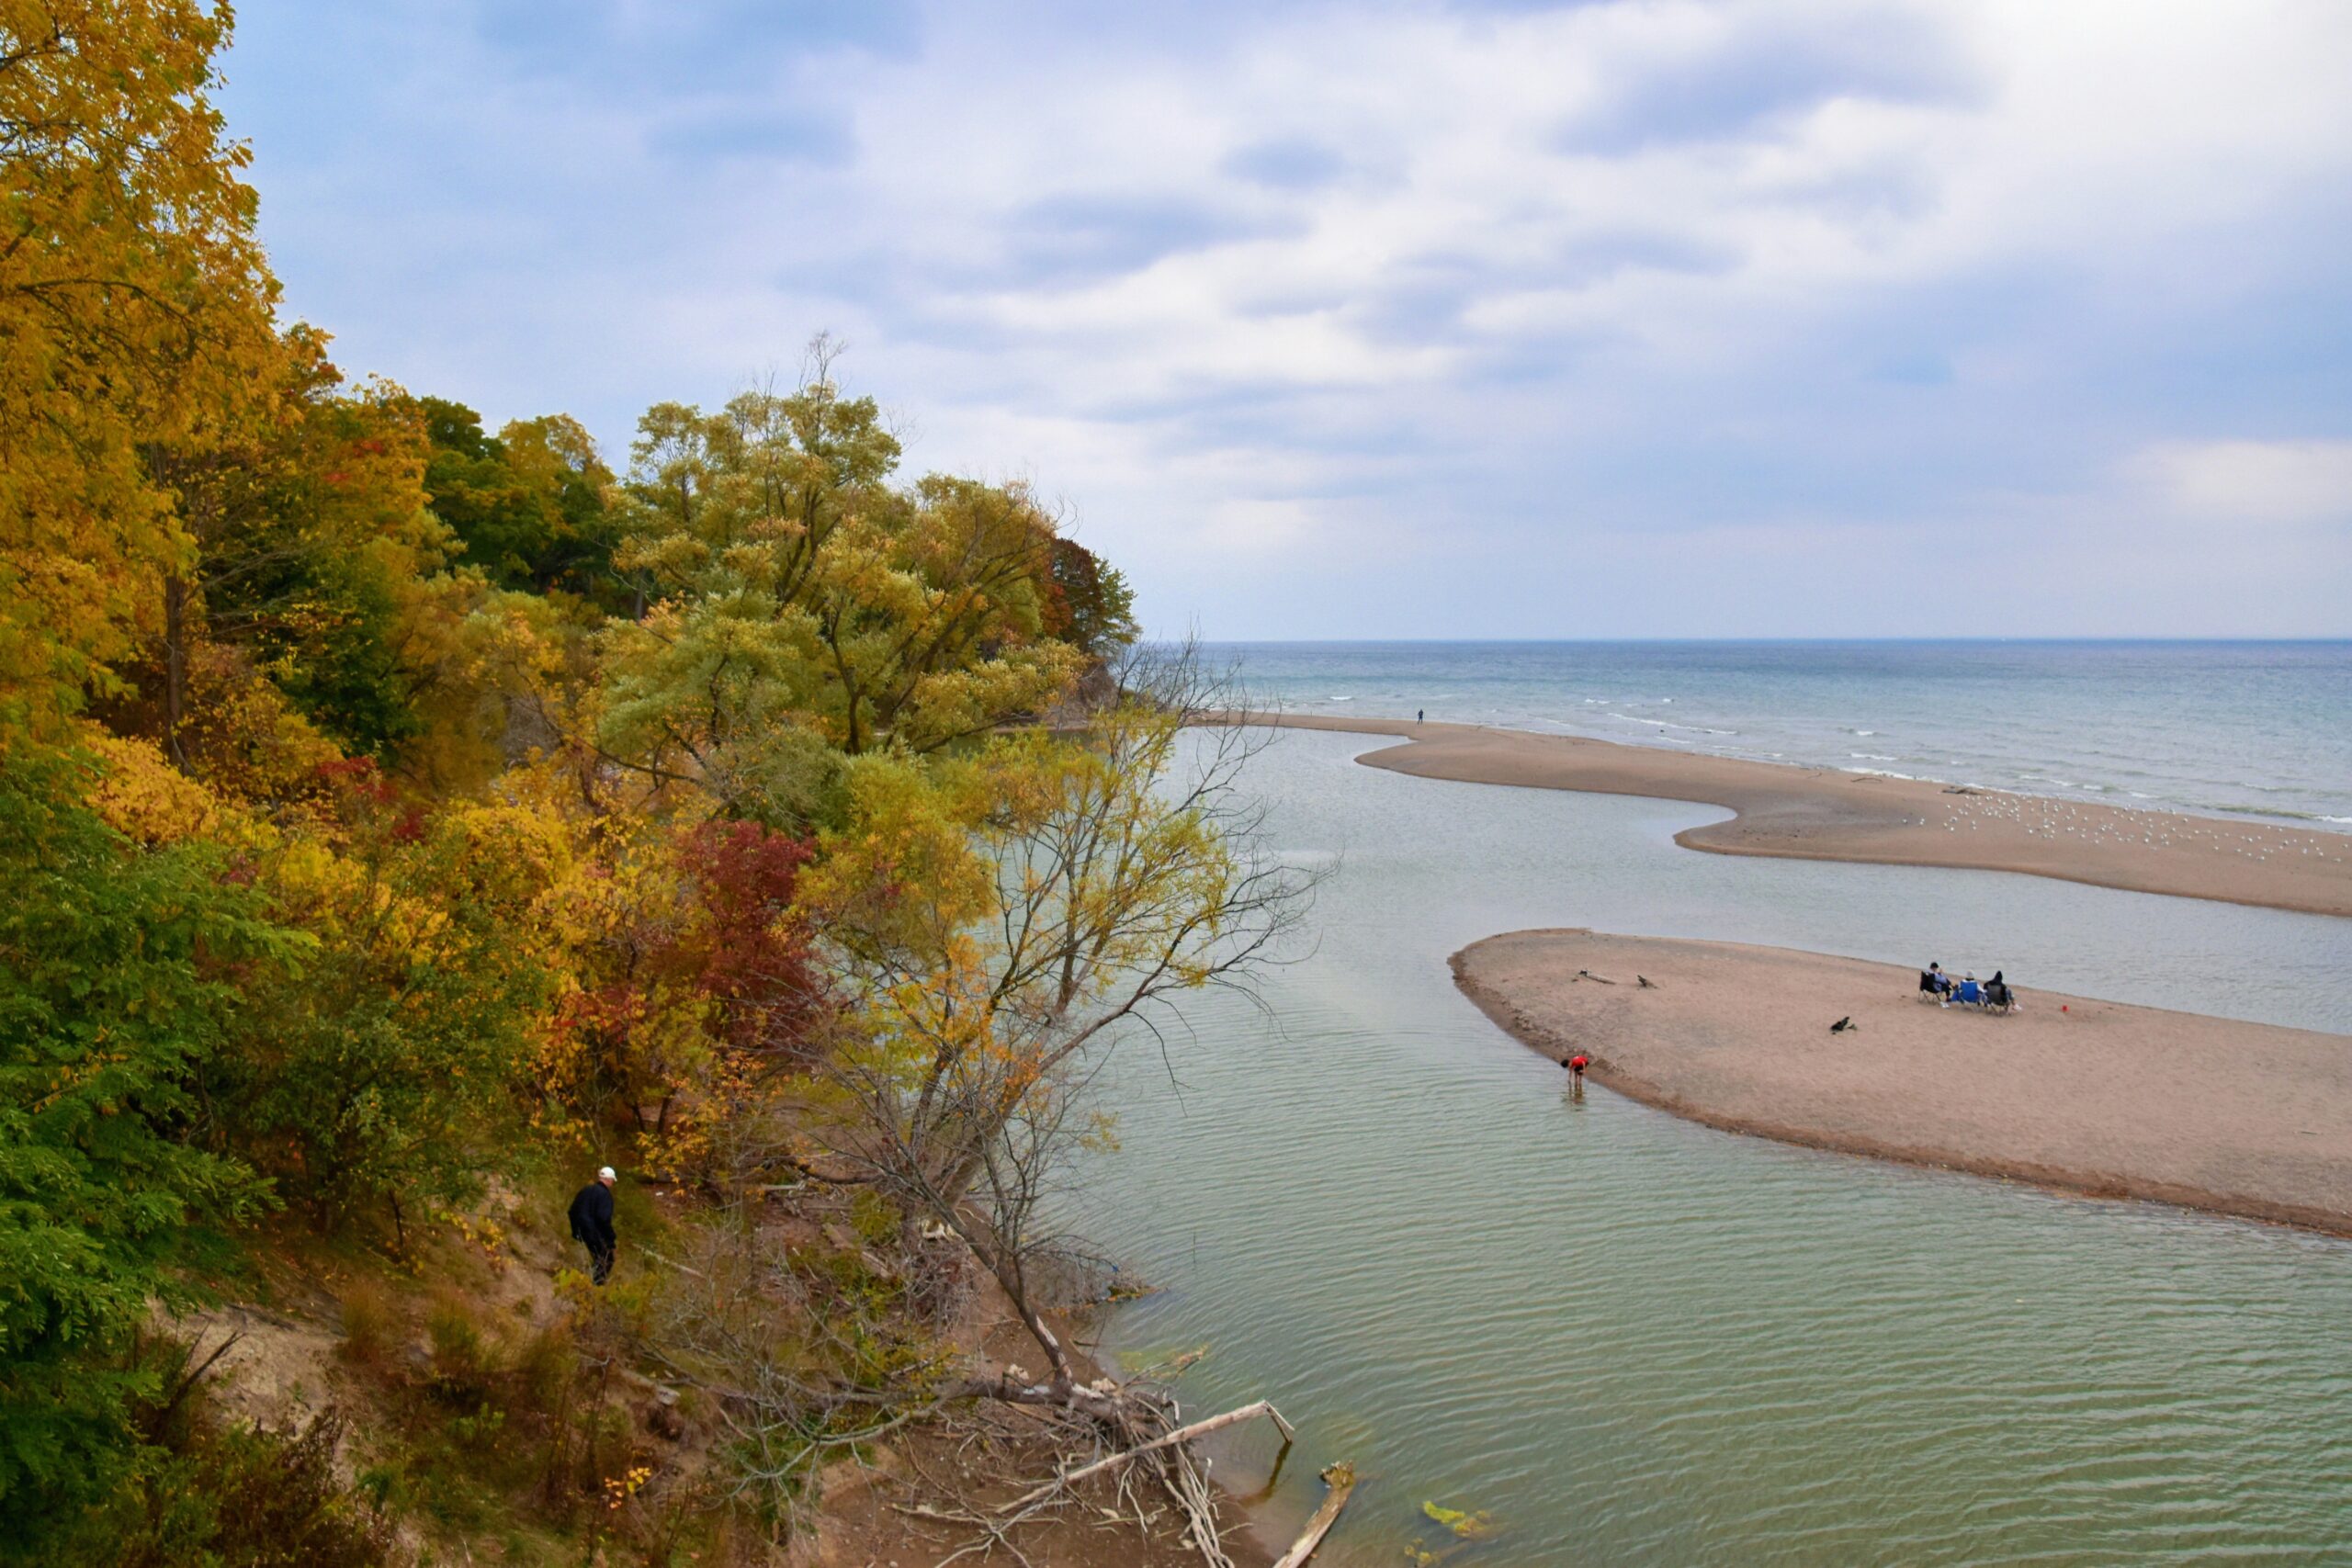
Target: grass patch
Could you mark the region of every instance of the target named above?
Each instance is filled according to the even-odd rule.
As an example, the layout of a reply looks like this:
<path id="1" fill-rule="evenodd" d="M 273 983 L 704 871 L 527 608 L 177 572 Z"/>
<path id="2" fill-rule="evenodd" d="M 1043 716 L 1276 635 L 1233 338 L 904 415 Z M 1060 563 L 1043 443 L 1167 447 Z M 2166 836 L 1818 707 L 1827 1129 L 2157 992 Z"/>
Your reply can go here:
<path id="1" fill-rule="evenodd" d="M 362 1276 L 349 1283 L 337 1298 L 343 1338 L 338 1348 L 345 1359 L 364 1366 L 380 1368 L 390 1362 L 404 1330 L 401 1316 L 392 1298 L 379 1280 Z"/>

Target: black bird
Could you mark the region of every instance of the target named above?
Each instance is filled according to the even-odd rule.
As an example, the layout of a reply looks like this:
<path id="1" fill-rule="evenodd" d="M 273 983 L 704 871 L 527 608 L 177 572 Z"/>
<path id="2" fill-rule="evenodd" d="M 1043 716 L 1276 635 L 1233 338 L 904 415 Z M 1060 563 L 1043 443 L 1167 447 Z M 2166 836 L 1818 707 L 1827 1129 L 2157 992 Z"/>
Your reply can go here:
<path id="1" fill-rule="evenodd" d="M 1638 988 L 1657 988 L 1654 983 L 1647 980 L 1645 976 L 1637 974 Z"/>
<path id="2" fill-rule="evenodd" d="M 1842 1018 L 1831 1026 L 1829 1031 L 1833 1034 L 1845 1032 L 1855 1027 L 1849 1015 Z"/>

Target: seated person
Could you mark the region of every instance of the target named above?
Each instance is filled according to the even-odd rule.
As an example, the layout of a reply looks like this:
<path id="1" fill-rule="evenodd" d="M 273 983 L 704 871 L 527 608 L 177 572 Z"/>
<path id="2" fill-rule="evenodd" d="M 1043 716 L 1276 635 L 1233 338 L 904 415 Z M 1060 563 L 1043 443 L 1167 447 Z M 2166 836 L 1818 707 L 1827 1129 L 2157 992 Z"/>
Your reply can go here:
<path id="1" fill-rule="evenodd" d="M 1967 1005 L 1979 1005 L 1984 1000 L 1983 989 L 1972 973 L 1964 978 L 1958 989 L 1957 999 Z"/>
<path id="2" fill-rule="evenodd" d="M 1942 972 L 1939 963 L 1932 963 L 1920 974 L 1919 993 L 1941 998 L 1952 989 L 1950 976 Z"/>
<path id="3" fill-rule="evenodd" d="M 2013 1004 L 2014 997 L 2011 989 L 2006 982 L 2002 972 L 1996 972 L 1995 976 L 1984 987 L 1987 1006 L 2005 1011 L 2008 1010 Z"/>

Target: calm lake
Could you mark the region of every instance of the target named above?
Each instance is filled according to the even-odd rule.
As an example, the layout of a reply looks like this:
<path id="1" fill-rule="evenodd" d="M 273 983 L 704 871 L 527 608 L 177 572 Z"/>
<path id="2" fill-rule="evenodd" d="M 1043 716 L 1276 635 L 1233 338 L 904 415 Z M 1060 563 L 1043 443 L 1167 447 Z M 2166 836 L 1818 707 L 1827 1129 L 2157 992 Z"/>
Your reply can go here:
<path id="1" fill-rule="evenodd" d="M 1302 1432 L 1261 1526 L 1283 1540 L 1319 1496 L 1318 1468 L 1347 1458 L 1365 1479 L 1321 1562 L 1400 1563 L 1409 1543 L 1460 1563 L 1953 1563 L 2352 1560 L 2352 1244 L 2287 1230 L 1882 1164 L 1709 1131 L 1593 1089 L 1572 1105 L 1555 1069 L 1492 1027 L 1453 988 L 1446 956 L 1483 935 L 1544 924 L 1784 945 L 1913 964 L 2005 970 L 2026 987 L 2352 1032 L 2352 923 L 2010 876 L 1710 856 L 1669 842 L 1715 808 L 1412 779 L 1353 763 L 1376 739 L 1284 733 L 1250 768 L 1284 854 L 1338 863 L 1314 910 L 1314 951 L 1266 979 L 1262 1009 L 1215 997 L 1188 1008 L 1191 1032 L 1123 1047 L 1101 1084 L 1122 1146 L 1086 1162 L 1070 1199 L 1076 1230 L 1162 1289 L 1111 1317 L 1104 1348 L 1131 1362 L 1206 1344 L 1212 1352 L 1178 1383 L 1193 1416 L 1271 1396 Z M 1256 1433 L 1219 1451 L 1219 1475 L 1245 1493 L 1262 1481 L 1274 1445 Z M 1490 1512 L 1496 1533 L 1464 1544 L 1419 1516 L 1423 1501 Z M 1999 1021 L 1953 1015 L 1953 1050 Z"/>

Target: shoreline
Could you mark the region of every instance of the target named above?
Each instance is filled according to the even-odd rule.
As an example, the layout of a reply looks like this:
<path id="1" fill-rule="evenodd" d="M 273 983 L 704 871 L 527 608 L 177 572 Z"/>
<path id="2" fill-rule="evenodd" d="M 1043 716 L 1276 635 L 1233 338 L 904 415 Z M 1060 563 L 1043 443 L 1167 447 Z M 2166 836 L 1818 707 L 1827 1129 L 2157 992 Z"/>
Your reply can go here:
<path id="1" fill-rule="evenodd" d="M 1800 1145 L 2026 1182 L 2087 1196 L 2147 1201 L 2352 1237 L 2352 1038 L 2028 989 L 2021 1012 L 2002 1018 L 1919 1002 L 1913 970 L 1794 950 L 1554 929 L 1492 936 L 1456 952 L 1449 962 L 1461 991 L 1508 1034 L 1555 1062 L 1583 1050 L 1591 1079 L 1640 1102 L 1713 1127 Z M 1834 1035 L 1826 1026 L 1844 1016 L 1858 1027 Z"/>
<path id="2" fill-rule="evenodd" d="M 1358 762 L 1409 775 L 1464 783 L 1628 795 L 1713 806 L 1734 812 L 1732 818 L 1678 832 L 1678 845 L 1715 853 L 2015 873 L 2118 889 L 2352 919 L 2352 836 L 1805 766 L 1634 746 L 1613 741 L 1457 724 L 1269 714 L 1230 715 L 1227 722 L 1393 738 L 1405 743 L 1364 752 Z"/>

